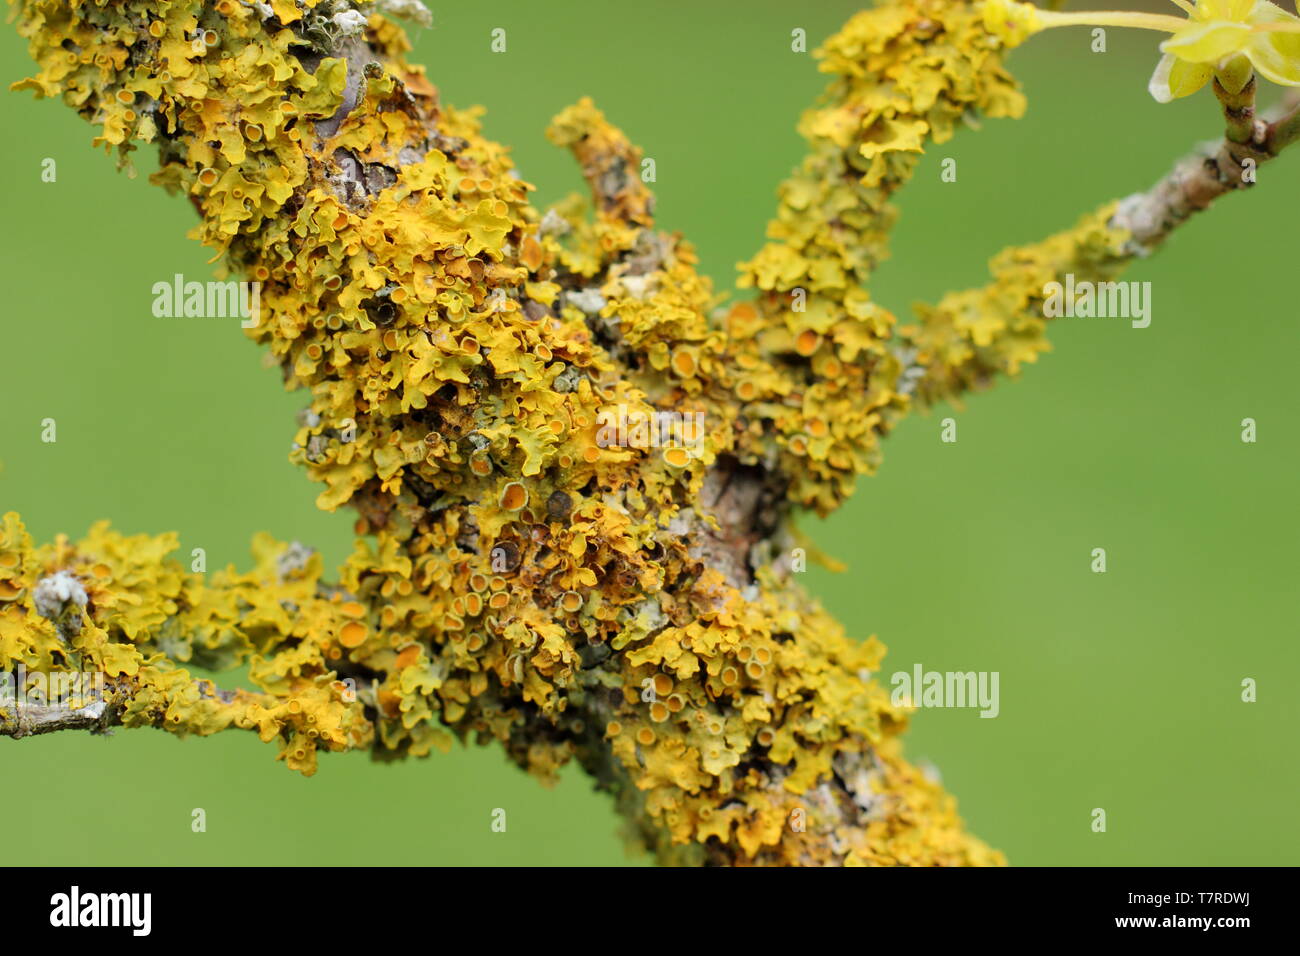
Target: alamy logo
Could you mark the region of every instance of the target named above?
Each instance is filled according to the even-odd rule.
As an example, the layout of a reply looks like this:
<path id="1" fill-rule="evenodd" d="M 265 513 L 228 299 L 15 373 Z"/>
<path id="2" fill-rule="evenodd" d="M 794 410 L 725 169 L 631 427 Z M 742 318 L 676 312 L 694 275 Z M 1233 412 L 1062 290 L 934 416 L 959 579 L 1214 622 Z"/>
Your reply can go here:
<path id="1" fill-rule="evenodd" d="M 891 703 L 897 707 L 942 708 L 981 708 L 979 716 L 983 718 L 995 718 L 1000 711 L 999 696 L 1000 672 L 948 672 L 926 671 L 918 662 L 911 672 L 895 672 L 891 677 Z"/>
<path id="2" fill-rule="evenodd" d="M 1043 287 L 1043 313 L 1046 318 L 1070 317 L 1129 318 L 1133 328 L 1146 328 L 1151 324 L 1151 282 L 1076 282 L 1074 274 L 1066 274 L 1065 284 L 1053 280 Z"/>
<path id="3" fill-rule="evenodd" d="M 54 672 L 28 671 L 22 663 L 13 671 L 0 671 L 0 705 L 22 707 L 60 706 L 73 710 L 98 706 L 102 709 L 105 693 L 105 674 L 101 671 L 58 671 Z"/>
<path id="4" fill-rule="evenodd" d="M 660 411 L 646 412 L 620 404 L 614 407 L 602 409 L 597 415 L 598 432 L 595 440 L 600 448 L 627 447 L 642 449 L 677 445 L 698 451 L 703 444 L 705 433 L 703 412 L 685 413 L 673 411 Z"/>
<path id="5" fill-rule="evenodd" d="M 183 274 L 175 274 L 172 282 L 156 282 L 151 289 L 154 296 L 152 310 L 154 317 L 181 318 L 241 318 L 241 328 L 254 328 L 260 324 L 260 282 L 234 281 L 185 281 Z"/>
<path id="6" fill-rule="evenodd" d="M 151 929 L 151 893 L 81 893 L 78 886 L 73 885 L 69 893 L 54 894 L 51 898 L 50 925 L 56 927 L 131 927 L 135 936 L 148 936 Z"/>

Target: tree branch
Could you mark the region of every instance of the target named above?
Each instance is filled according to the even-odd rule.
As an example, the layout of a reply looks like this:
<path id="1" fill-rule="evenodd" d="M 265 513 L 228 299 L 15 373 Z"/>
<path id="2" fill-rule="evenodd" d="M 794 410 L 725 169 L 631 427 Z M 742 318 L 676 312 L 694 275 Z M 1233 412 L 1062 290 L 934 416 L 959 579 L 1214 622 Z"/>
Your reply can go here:
<path id="1" fill-rule="evenodd" d="M 111 707 L 108 702 L 102 700 L 79 707 L 75 707 L 64 704 L 29 704 L 20 702 L 16 699 L 0 701 L 0 736 L 19 738 L 65 730 L 89 730 L 93 732 L 102 732 L 120 723 L 120 711 Z"/>
<path id="2" fill-rule="evenodd" d="M 1284 100 L 1278 115 L 1270 120 L 1255 119 L 1253 106 L 1256 81 L 1253 76 L 1239 94 L 1230 94 L 1216 78 L 1215 91 L 1223 103 L 1227 129 L 1223 141 L 1200 148 L 1179 162 L 1170 173 L 1147 191 L 1129 196 L 1120 202 L 1111 225 L 1127 232 L 1134 256 L 1150 255 L 1175 228 L 1196 213 L 1205 210 L 1217 199 L 1231 192 L 1254 185 L 1256 168 L 1276 157 L 1300 135 L 1300 107 L 1293 96 Z"/>
<path id="3" fill-rule="evenodd" d="M 240 726 L 277 740 L 290 767 L 313 773 L 318 750 L 367 749 L 382 757 L 423 755 L 455 738 L 497 741 L 516 763 L 543 779 L 575 759 L 612 793 L 634 836 L 665 862 L 739 864 L 992 864 L 1003 858 L 964 831 L 951 798 L 903 759 L 898 738 L 909 712 L 875 681 L 885 648 L 851 641 L 793 578 L 794 508 L 831 512 L 879 459 L 878 441 L 916 393 L 929 401 L 1014 369 L 1040 347 L 1033 284 L 1069 268 L 1105 276 L 1138 253 L 1138 205 L 1092 215 L 1071 232 L 996 260 L 994 286 L 949 298 L 907 332 L 864 291 L 896 215 L 890 205 L 927 141 L 943 142 L 972 115 L 1017 116 L 1024 104 L 978 14 L 965 2 L 893 0 L 856 17 L 820 51 L 832 86 L 802 123 L 811 155 L 784 187 L 767 243 L 741 273 L 756 297 L 711 320 L 716 297 L 683 239 L 656 232 L 637 149 L 586 100 L 559 114 L 550 136 L 573 151 L 593 192 L 594 219 L 569 200 L 539 216 L 506 150 L 483 136 L 474 115 L 451 108 L 406 56 L 405 35 L 364 1 L 300 0 L 82 4 L 21 0 L 19 22 L 41 72 L 22 85 L 75 107 L 125 163 L 140 141 L 159 147 L 158 183 L 189 198 L 201 218 L 196 234 L 258 288 L 268 316 L 247 331 L 276 358 L 287 384 L 310 394 L 292 455 L 322 487 L 318 505 L 356 510 L 357 548 L 329 585 L 305 551 L 258 539 L 253 571 L 200 577 L 167 559 L 174 537 L 125 539 L 98 525 L 80 542 L 33 547 L 16 516 L 6 516 L 0 550 L 0 664 L 46 673 L 95 668 L 113 680 L 121 724 L 203 734 Z M 189 661 L 216 669 L 247 662 L 260 694 L 213 692 L 179 666 Z M 36 599 L 40 581 L 63 573 L 85 590 L 85 601 L 50 609 Z M 49 714 L 50 729 L 89 718 Z"/>
<path id="4" fill-rule="evenodd" d="M 0 736 L 20 737 L 60 730 L 155 727 L 177 734 L 205 736 L 229 728 L 255 729 L 264 741 L 280 739 L 282 759 L 308 775 L 315 770 L 317 749 L 337 750 L 370 745 L 374 730 L 362 708 L 374 704 L 373 673 L 359 663 L 342 661 L 344 648 L 356 644 L 369 625 L 370 610 L 340 589 L 319 582 L 320 558 L 298 545 L 281 545 L 262 534 L 253 543 L 259 565 L 250 573 L 217 572 L 205 580 L 167 556 L 177 547 L 175 535 L 124 537 L 100 523 L 75 545 L 61 537 L 46 548 L 35 548 L 17 515 L 9 512 L 0 524 Z M 220 670 L 247 664 L 260 692 L 222 690 L 189 674 L 185 662 Z"/>
<path id="5" fill-rule="evenodd" d="M 888 237 L 897 216 L 891 201 L 910 179 L 927 143 L 942 144 L 978 116 L 1018 117 L 1025 100 L 1002 64 L 1003 45 L 985 29 L 980 12 L 971 4 L 907 0 L 858 14 L 817 53 L 832 81 L 820 104 L 803 115 L 799 130 L 811 145 L 808 157 L 781 187 L 777 215 L 768 228 L 769 241 L 742 269 L 740 285 L 757 289 L 756 299 L 734 305 L 726 319 L 734 372 L 749 427 L 739 445 L 745 462 L 775 462 L 775 469 L 791 479 L 790 500 L 828 515 L 850 494 L 859 475 L 873 473 L 880 460 L 879 442 L 908 406 L 907 394 L 896 386 L 905 369 L 896 348 L 896 317 L 871 299 L 868 288 L 874 268 L 888 256 Z"/>
<path id="6" fill-rule="evenodd" d="M 916 307 L 919 324 L 902 329 L 897 353 L 904 359 L 895 388 L 912 395 L 920 408 L 956 398 L 967 391 L 988 387 L 1001 375 L 1013 375 L 1047 349 L 1045 300 L 1050 283 L 1113 282 L 1132 261 L 1152 254 L 1177 227 L 1224 195 L 1253 186 L 1257 167 L 1275 158 L 1300 135 L 1300 103 L 1295 96 L 1286 97 L 1273 119 L 1256 119 L 1254 109 L 1256 82 L 1253 74 L 1235 94 L 1214 79 L 1215 91 L 1224 108 L 1225 138 L 1197 149 L 1148 190 L 1107 205 L 1083 218 L 1077 227 L 1035 244 L 1004 250 L 990 264 L 993 281 L 986 286 L 947 294 L 937 305 Z"/>

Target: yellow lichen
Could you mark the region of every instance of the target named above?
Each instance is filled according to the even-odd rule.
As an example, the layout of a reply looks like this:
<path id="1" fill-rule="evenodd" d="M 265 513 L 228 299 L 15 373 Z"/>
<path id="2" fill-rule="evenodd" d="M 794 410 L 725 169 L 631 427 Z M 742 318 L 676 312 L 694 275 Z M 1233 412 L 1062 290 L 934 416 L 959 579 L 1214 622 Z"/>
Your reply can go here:
<path id="1" fill-rule="evenodd" d="M 812 153 L 783 188 L 769 243 L 742 267 L 741 286 L 755 292 L 714 317 L 719 301 L 686 241 L 657 231 L 640 152 L 585 98 L 556 117 L 549 136 L 572 151 L 592 191 L 593 216 L 576 197 L 538 213 L 506 150 L 482 136 L 476 111 L 450 108 L 405 56 L 404 34 L 378 13 L 368 18 L 363 62 L 348 62 L 322 30 L 317 0 L 274 0 L 267 20 L 252 5 L 191 0 L 15 0 L 39 74 L 19 85 L 74 106 L 126 160 L 138 141 L 163 143 L 155 183 L 188 196 L 202 217 L 194 232 L 232 272 L 261 282 L 264 320 L 247 331 L 309 397 L 292 456 L 321 487 L 320 508 L 354 507 L 358 543 L 333 584 L 322 582 L 319 558 L 259 537 L 253 571 L 191 575 L 170 558 L 175 536 L 125 538 L 98 524 L 83 540 L 33 548 L 16 516 L 5 516 L 0 551 L 0 665 L 56 670 L 73 664 L 103 669 L 120 722 L 200 735 L 238 726 L 279 741 L 287 765 L 311 774 L 319 749 L 422 756 L 456 738 L 497 739 L 518 764 L 545 778 L 574 756 L 611 784 L 647 844 L 669 862 L 991 864 L 1002 858 L 965 833 L 950 798 L 903 760 L 896 738 L 907 719 L 875 681 L 883 645 L 853 642 L 772 560 L 771 540 L 789 533 L 792 505 L 831 511 L 878 459 L 878 441 L 913 399 L 900 383 L 909 361 L 923 366 L 922 400 L 953 396 L 993 371 L 1011 372 L 1043 348 L 1033 284 L 1068 267 L 1111 269 L 1121 240 L 1099 215 L 1059 240 L 996 262 L 994 286 L 946 300 L 905 331 L 865 291 L 894 217 L 889 204 L 927 142 L 945 142 L 967 115 L 1017 116 L 1023 101 L 1001 64 L 1001 46 L 967 2 L 895 0 L 856 17 L 819 52 L 832 87 L 800 124 Z M 38 614 L 31 591 L 43 576 L 70 572 L 89 595 L 79 628 Z M 755 482 L 774 527 L 733 532 L 715 514 L 734 479 Z M 216 692 L 180 665 L 247 666 L 258 691 Z"/>

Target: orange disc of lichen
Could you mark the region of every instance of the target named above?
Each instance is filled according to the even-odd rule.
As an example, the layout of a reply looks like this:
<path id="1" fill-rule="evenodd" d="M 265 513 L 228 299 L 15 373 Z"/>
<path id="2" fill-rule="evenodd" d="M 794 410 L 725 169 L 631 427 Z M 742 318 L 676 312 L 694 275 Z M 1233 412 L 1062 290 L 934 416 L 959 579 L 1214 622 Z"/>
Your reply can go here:
<path id="1" fill-rule="evenodd" d="M 542 248 L 538 242 L 530 236 L 523 241 L 521 252 L 521 260 L 530 272 L 536 272 L 543 262 L 543 253 Z"/>
<path id="2" fill-rule="evenodd" d="M 672 467 L 677 468 L 685 467 L 690 461 L 690 455 L 685 449 L 678 447 L 671 447 L 665 449 L 663 453 L 664 460 Z"/>
<path id="3" fill-rule="evenodd" d="M 509 482 L 501 492 L 499 503 L 504 510 L 512 511 L 520 510 L 528 502 L 528 492 L 520 482 Z"/>
<path id="4" fill-rule="evenodd" d="M 365 641 L 368 634 L 368 627 L 359 621 L 349 621 L 339 630 L 339 643 L 348 648 L 354 648 L 359 646 Z"/>
<path id="5" fill-rule="evenodd" d="M 809 329 L 805 329 L 798 336 L 795 343 L 796 350 L 801 356 L 806 357 L 811 356 L 817 349 L 821 342 L 821 337 L 815 332 Z"/>
<path id="6" fill-rule="evenodd" d="M 696 370 L 696 362 L 694 356 L 688 351 L 683 349 L 677 351 L 673 357 L 672 362 L 674 371 L 681 377 L 686 378 L 692 377 Z"/>

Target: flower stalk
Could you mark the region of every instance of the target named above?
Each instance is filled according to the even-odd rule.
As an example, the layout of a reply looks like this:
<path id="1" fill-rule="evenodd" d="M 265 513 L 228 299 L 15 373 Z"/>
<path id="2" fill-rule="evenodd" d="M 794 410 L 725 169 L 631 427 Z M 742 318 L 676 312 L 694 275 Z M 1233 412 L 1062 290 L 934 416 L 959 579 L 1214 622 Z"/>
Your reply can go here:
<path id="1" fill-rule="evenodd" d="M 1057 12 L 1014 0 L 985 0 L 983 7 L 985 27 L 1007 43 L 1015 46 L 1031 35 L 1050 28 L 1071 26 L 1122 27 L 1152 30 L 1171 34 L 1159 47 L 1163 55 L 1149 83 L 1149 91 L 1159 103 L 1193 94 L 1236 59 L 1244 59 L 1256 72 L 1280 86 L 1300 86 L 1300 19 L 1265 0 L 1172 0 L 1189 15 L 1186 19 L 1168 15 L 1120 11 Z M 1233 81 L 1229 78 L 1224 89 L 1233 90 Z"/>

